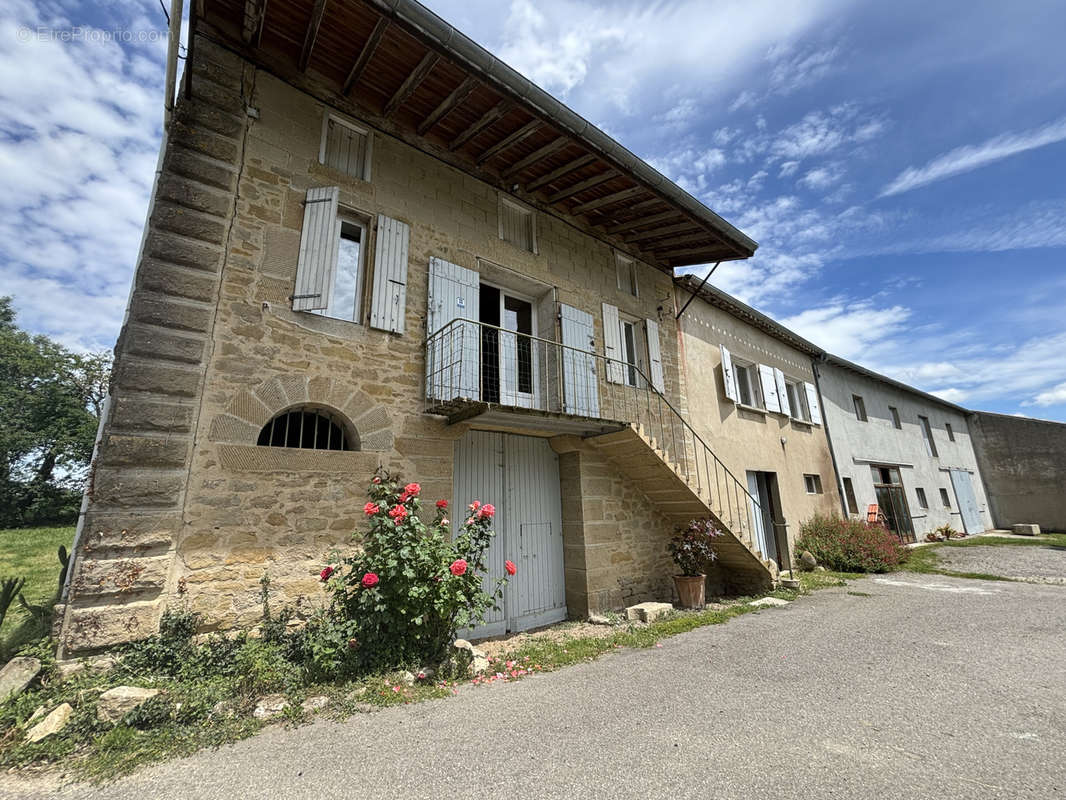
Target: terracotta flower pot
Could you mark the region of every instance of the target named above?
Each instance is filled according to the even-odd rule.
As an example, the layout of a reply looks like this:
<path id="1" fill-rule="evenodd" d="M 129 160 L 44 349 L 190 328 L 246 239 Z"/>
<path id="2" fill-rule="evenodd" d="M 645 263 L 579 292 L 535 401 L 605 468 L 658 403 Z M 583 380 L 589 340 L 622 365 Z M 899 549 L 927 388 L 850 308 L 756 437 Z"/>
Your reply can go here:
<path id="1" fill-rule="evenodd" d="M 701 574 L 697 576 L 688 576 L 680 575 L 674 576 L 674 580 L 680 600 L 680 605 L 685 608 L 703 608 L 705 604 L 705 580 L 706 576 Z"/>

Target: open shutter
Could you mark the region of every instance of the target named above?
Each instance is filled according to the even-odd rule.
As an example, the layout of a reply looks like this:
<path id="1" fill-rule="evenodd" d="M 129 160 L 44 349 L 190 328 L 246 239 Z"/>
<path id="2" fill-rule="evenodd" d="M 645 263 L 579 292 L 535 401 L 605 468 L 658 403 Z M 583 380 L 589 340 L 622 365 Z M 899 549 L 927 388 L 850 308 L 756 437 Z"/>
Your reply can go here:
<path id="1" fill-rule="evenodd" d="M 653 386 L 660 393 L 665 393 L 664 374 L 661 353 L 658 322 L 646 318 L 645 323 L 649 360 L 650 378 Z"/>
<path id="2" fill-rule="evenodd" d="M 810 383 L 804 383 L 803 385 L 807 398 L 811 421 L 814 424 L 821 425 L 823 421 L 821 416 L 816 387 Z"/>
<path id="3" fill-rule="evenodd" d="M 453 399 L 458 398 L 479 399 L 480 353 L 480 327 L 472 322 L 454 322 L 478 316 L 480 278 L 479 273 L 435 257 L 430 259 L 427 325 L 427 396 L 439 399 Z"/>
<path id="4" fill-rule="evenodd" d="M 405 223 L 379 214 L 375 253 L 375 261 L 372 302 L 370 318 L 371 327 L 400 334 L 404 332 L 410 226 Z"/>
<path id="5" fill-rule="evenodd" d="M 618 307 L 603 302 L 602 309 L 604 340 L 604 348 L 607 359 L 607 381 L 614 383 L 624 383 L 625 369 L 622 359 L 621 338 L 619 323 Z"/>
<path id="6" fill-rule="evenodd" d="M 564 411 L 569 414 L 590 417 L 599 417 L 598 382 L 594 342 L 593 315 L 565 304 L 560 304 L 560 313 L 563 349 L 561 349 L 562 359 Z"/>
<path id="7" fill-rule="evenodd" d="M 720 345 L 722 369 L 725 393 L 726 397 L 735 403 L 738 402 L 739 395 L 737 389 L 735 374 L 732 363 L 730 353 L 725 346 Z"/>
<path id="8" fill-rule="evenodd" d="M 766 410 L 777 413 L 781 413 L 781 407 L 773 368 L 759 363 L 758 370 Z"/>
<path id="9" fill-rule="evenodd" d="M 774 368 L 774 376 L 777 389 L 781 413 L 791 417 L 794 415 L 790 405 L 784 373 L 780 369 Z"/>
<path id="10" fill-rule="evenodd" d="M 298 264 L 292 303 L 293 310 L 302 311 L 324 310 L 329 306 L 337 265 L 339 248 L 340 224 L 337 214 L 339 187 L 316 187 L 308 190 L 306 194 Z"/>

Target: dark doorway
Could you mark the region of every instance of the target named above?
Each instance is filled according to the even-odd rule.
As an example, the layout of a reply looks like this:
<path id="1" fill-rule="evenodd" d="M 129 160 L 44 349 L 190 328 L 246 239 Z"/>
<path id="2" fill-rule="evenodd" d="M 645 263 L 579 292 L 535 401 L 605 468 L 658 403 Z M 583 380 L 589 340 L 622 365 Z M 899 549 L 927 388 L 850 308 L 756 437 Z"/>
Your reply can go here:
<path id="1" fill-rule="evenodd" d="M 913 543 L 916 539 L 903 485 L 902 484 L 898 467 L 890 466 L 871 466 L 876 498 L 880 512 L 884 517 L 886 524 L 899 538 L 902 543 Z"/>
<path id="2" fill-rule="evenodd" d="M 499 331 L 494 328 L 481 327 L 481 357 L 480 361 L 481 383 L 481 397 L 485 402 L 500 403 L 499 342 Z M 500 289 L 481 283 L 479 298 L 479 321 L 487 325 L 499 327 L 501 323 L 500 314 Z"/>

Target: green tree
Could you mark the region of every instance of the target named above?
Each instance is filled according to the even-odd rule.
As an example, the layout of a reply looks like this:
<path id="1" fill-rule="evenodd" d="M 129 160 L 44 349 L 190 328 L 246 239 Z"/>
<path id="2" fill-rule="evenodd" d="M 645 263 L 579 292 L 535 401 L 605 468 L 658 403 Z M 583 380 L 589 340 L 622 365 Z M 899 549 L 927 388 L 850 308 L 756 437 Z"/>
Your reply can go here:
<path id="1" fill-rule="evenodd" d="M 109 379 L 110 354 L 76 354 L 44 335 L 32 335 L 18 328 L 10 297 L 0 297 L 0 421 L 0 527 L 72 522 L 76 516 L 80 495 L 89 466 L 98 420 Z"/>

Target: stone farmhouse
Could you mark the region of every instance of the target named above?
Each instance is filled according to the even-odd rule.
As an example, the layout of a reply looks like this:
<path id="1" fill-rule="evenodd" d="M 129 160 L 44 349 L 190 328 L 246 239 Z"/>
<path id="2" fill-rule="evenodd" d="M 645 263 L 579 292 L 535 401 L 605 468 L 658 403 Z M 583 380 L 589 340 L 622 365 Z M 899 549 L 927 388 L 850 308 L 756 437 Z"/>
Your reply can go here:
<path id="1" fill-rule="evenodd" d="M 674 594 L 666 543 L 676 524 L 710 514 L 727 530 L 713 582 L 726 589 L 771 587 L 787 539 L 768 537 L 774 493 L 708 448 L 710 425 L 693 428 L 680 356 L 682 339 L 700 339 L 702 329 L 678 328 L 674 269 L 752 256 L 757 244 L 614 141 L 417 3 L 409 0 L 305 0 L 267 5 L 265 0 L 207 0 L 192 4 L 186 69 L 166 131 L 147 224 L 79 528 L 60 631 L 61 655 L 92 651 L 151 634 L 167 604 L 180 598 L 215 628 L 255 622 L 259 579 L 268 571 L 279 603 L 318 597 L 317 571 L 332 548 L 351 547 L 369 479 L 380 465 L 422 484 L 425 495 L 462 506 L 476 498 L 498 507 L 494 561 L 516 560 L 520 571 L 484 633 L 510 631 Z M 812 475 L 826 471 L 801 418 L 788 433 Z M 810 382 L 786 347 L 767 362 Z M 787 465 L 772 458 L 748 465 L 764 476 Z"/>

